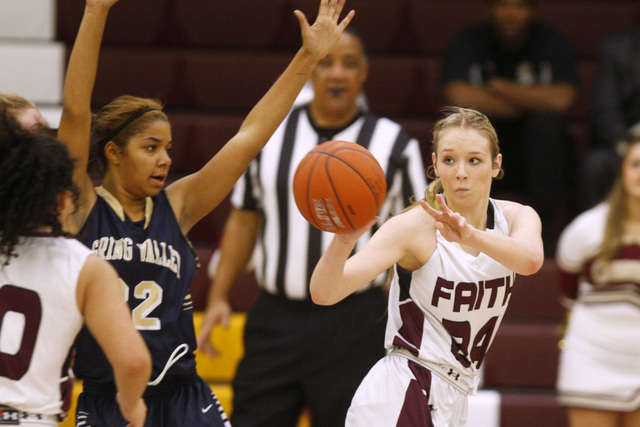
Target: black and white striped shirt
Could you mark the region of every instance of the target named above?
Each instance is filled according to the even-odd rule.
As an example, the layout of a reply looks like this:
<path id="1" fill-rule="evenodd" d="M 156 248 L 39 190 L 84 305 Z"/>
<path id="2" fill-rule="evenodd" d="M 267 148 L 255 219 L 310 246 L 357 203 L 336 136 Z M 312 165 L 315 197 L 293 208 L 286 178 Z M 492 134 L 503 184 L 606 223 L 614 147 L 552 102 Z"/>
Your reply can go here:
<path id="1" fill-rule="evenodd" d="M 318 130 L 310 120 L 307 107 L 294 108 L 233 189 L 231 204 L 238 209 L 262 211 L 264 220 L 254 257 L 257 281 L 264 290 L 273 294 L 297 300 L 309 298 L 309 281 L 316 264 L 334 235 L 320 231 L 307 222 L 298 211 L 291 188 L 296 167 L 305 155 L 318 144 L 330 139 L 356 142 L 369 150 L 376 158 L 385 172 L 387 179 L 388 193 L 379 215 L 381 224 L 393 213 L 397 213 L 409 203 L 411 197 L 422 198 L 427 184 L 424 167 L 418 141 L 410 136 L 399 124 L 369 113 L 363 113 L 344 129 L 337 129 L 333 136 L 327 135 L 327 130 Z M 370 236 L 370 231 L 357 242 L 356 250 L 362 247 Z"/>

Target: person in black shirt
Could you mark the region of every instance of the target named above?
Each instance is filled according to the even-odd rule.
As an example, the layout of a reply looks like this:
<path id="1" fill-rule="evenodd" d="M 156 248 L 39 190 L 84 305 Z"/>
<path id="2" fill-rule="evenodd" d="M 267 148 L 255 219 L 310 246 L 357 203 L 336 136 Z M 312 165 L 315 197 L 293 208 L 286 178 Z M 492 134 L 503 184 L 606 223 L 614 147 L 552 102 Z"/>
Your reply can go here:
<path id="1" fill-rule="evenodd" d="M 455 38 L 447 49 L 440 76 L 442 93 L 446 104 L 476 108 L 489 116 L 500 138 L 504 160 L 505 178 L 494 187 L 494 192 L 505 193 L 531 205 L 541 216 L 546 253 L 552 254 L 562 224 L 559 206 L 566 197 L 567 183 L 571 177 L 567 174 L 572 156 L 573 144 L 567 130 L 565 116 L 575 99 L 579 85 L 576 55 L 573 48 L 566 38 L 553 28 L 535 19 L 535 2 L 531 0 L 491 0 L 490 5 L 490 20 L 466 28 Z"/>

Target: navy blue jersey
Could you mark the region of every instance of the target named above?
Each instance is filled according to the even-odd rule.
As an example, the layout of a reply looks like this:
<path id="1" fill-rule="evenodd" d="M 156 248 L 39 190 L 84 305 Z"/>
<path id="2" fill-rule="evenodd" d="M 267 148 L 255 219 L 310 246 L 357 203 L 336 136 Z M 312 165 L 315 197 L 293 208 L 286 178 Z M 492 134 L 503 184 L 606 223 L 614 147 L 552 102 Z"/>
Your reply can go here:
<path id="1" fill-rule="evenodd" d="M 116 198 L 99 186 L 97 200 L 77 237 L 100 257 L 110 262 L 119 273 L 124 296 L 132 312 L 133 323 L 142 335 L 150 351 L 153 361 L 153 371 L 149 385 L 170 384 L 177 380 L 195 375 L 195 355 L 196 342 L 193 321 L 193 310 L 189 286 L 198 266 L 197 258 L 188 239 L 182 233 L 164 190 L 154 197 L 147 199 L 146 219 L 138 223 L 129 220 Z M 112 369 L 98 345 L 85 327 L 77 337 L 74 371 L 78 378 L 95 383 L 109 383 L 113 381 Z M 152 386 L 146 393 L 153 393 Z"/>

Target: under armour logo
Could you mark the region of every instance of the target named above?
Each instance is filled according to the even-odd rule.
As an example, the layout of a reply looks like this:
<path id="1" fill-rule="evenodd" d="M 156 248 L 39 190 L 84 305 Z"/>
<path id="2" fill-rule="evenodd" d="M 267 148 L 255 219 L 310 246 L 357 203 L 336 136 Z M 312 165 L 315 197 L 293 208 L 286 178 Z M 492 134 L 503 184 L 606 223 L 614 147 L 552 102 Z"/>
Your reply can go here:
<path id="1" fill-rule="evenodd" d="M 457 381 L 459 378 L 460 374 L 455 372 L 454 372 L 452 368 L 450 368 L 448 373 L 446 374 L 452 377 Z"/>

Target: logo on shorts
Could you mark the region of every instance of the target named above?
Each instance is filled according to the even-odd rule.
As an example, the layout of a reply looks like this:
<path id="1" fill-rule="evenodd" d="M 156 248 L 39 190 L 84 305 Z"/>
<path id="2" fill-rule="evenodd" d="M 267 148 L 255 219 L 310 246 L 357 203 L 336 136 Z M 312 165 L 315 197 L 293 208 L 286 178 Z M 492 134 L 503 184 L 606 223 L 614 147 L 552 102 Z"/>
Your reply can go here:
<path id="1" fill-rule="evenodd" d="M 213 404 L 211 404 L 204 408 L 201 408 L 202 413 L 207 413 L 213 406 Z"/>
<path id="2" fill-rule="evenodd" d="M 451 377 L 453 377 L 457 382 L 458 378 L 459 380 L 460 374 L 456 372 L 451 368 L 450 368 L 448 373 L 446 374 L 449 375 Z"/>

